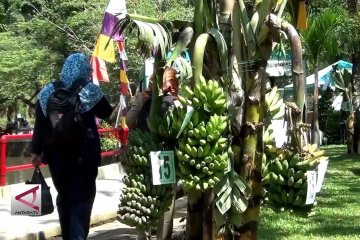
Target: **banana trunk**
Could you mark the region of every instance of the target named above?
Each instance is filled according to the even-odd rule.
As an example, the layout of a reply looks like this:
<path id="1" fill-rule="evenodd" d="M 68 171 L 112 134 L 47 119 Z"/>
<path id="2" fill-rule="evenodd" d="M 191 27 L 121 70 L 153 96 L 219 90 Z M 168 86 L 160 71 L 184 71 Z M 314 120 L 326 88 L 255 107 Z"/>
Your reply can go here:
<path id="1" fill-rule="evenodd" d="M 236 240 L 251 240 L 256 239 L 257 228 L 259 220 L 261 192 L 261 171 L 262 159 L 260 158 L 261 154 L 256 154 L 263 151 L 262 136 L 262 119 L 263 117 L 261 100 L 263 100 L 263 84 L 265 81 L 265 67 L 261 67 L 253 74 L 247 74 L 247 78 L 245 82 L 246 95 L 245 96 L 246 101 L 245 104 L 245 119 L 243 145 L 243 151 L 242 164 L 239 170 L 242 177 L 247 180 L 252 189 L 253 194 L 249 201 L 248 209 L 243 214 L 243 225 L 239 228 L 234 230 L 240 234 L 235 236 Z"/>
<path id="2" fill-rule="evenodd" d="M 186 228 L 186 240 L 189 240 L 202 239 L 203 233 L 203 224 L 202 226 L 203 218 L 203 200 L 201 191 L 196 190 L 188 191 L 187 217 Z"/>
<path id="3" fill-rule="evenodd" d="M 297 106 L 300 110 L 300 112 L 294 114 L 296 124 L 299 124 L 303 122 L 303 116 L 305 95 L 306 91 L 305 84 L 305 79 L 303 67 L 302 50 L 301 40 L 299 35 L 294 27 L 288 22 L 283 20 L 281 25 L 281 29 L 286 33 L 290 42 L 292 53 L 292 79 L 294 87 L 293 89 L 294 100 Z M 305 146 L 305 142 L 303 140 L 303 136 L 301 136 L 301 132 L 298 131 L 291 136 L 291 142 L 292 146 L 296 148 L 301 149 Z M 275 17 L 273 14 L 271 17 Z"/>
<path id="4" fill-rule="evenodd" d="M 155 61 L 154 70 L 155 68 L 155 76 L 153 80 L 153 84 L 151 104 L 149 120 L 148 125 L 149 131 L 155 134 L 159 133 L 158 132 L 158 125 L 160 120 L 158 114 L 160 110 L 162 101 L 162 96 L 161 98 L 162 92 L 162 78 L 164 71 L 162 67 L 165 65 L 161 64 L 161 66 L 159 61 Z"/>

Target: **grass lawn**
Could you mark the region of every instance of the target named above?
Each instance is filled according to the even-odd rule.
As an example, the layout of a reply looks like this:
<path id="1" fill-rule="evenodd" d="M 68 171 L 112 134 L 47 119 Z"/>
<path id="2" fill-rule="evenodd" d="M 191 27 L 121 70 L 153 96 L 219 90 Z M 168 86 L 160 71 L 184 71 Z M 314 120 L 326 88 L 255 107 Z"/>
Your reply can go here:
<path id="1" fill-rule="evenodd" d="M 360 240 L 360 156 L 347 155 L 345 146 L 332 145 L 324 147 L 326 153 L 330 158 L 329 164 L 321 192 L 316 197 L 318 204 L 314 209 L 315 214 L 309 217 L 301 217 L 289 212 L 282 212 L 278 213 L 272 210 L 270 207 L 264 206 L 261 211 L 261 219 L 259 231 L 259 239 L 270 240 L 275 240 L 286 239 L 295 240 L 299 239 L 303 240 L 308 239 L 314 240 L 318 239 L 335 240 L 341 239 L 352 240 Z"/>

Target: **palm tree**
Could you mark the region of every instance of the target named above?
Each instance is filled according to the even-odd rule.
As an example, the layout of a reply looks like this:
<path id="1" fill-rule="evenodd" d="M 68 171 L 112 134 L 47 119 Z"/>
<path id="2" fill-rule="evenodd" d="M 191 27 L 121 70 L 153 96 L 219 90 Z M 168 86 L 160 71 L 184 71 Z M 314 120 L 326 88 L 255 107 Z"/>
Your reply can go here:
<path id="1" fill-rule="evenodd" d="M 309 54 L 309 59 L 315 74 L 313 109 L 312 133 L 311 138 L 312 143 L 316 143 L 319 147 L 320 140 L 319 127 L 318 115 L 319 117 L 318 108 L 319 93 L 318 84 L 318 69 L 322 54 L 326 51 L 325 47 L 330 44 L 326 41 L 333 41 L 336 28 L 337 28 L 340 21 L 335 11 L 331 9 L 326 9 L 320 14 L 315 16 L 311 16 L 308 23 L 308 28 L 301 32 L 302 37 Z"/>

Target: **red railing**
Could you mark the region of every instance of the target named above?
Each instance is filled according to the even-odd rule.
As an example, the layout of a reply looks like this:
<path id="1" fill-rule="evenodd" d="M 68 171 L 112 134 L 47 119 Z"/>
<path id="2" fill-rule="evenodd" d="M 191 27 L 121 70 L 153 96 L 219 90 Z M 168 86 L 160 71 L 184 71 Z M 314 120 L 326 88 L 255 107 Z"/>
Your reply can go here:
<path id="1" fill-rule="evenodd" d="M 19 134 L 17 135 L 3 135 L 0 139 L 0 186 L 4 186 L 6 183 L 6 173 L 9 172 L 24 170 L 33 168 L 32 163 L 12 166 L 6 166 L 6 161 L 7 145 L 8 141 L 11 141 L 23 139 L 31 139 L 33 134 Z M 123 147 L 126 143 L 127 133 L 127 129 L 119 128 L 111 128 L 107 129 L 99 129 L 99 134 L 109 133 L 113 133 L 115 137 L 119 140 Z M 110 151 L 102 152 L 101 155 L 103 157 L 116 155 L 121 153 L 125 149 L 121 147 L 120 149 Z M 41 167 L 45 166 L 43 163 Z"/>

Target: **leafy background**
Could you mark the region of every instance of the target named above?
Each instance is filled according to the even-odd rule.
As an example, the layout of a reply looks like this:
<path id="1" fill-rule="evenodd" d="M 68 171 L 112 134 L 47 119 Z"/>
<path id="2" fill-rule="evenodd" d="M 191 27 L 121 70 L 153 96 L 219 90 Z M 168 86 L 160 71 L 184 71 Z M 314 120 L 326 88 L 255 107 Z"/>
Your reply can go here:
<path id="1" fill-rule="evenodd" d="M 2 0 L 0 6 L 0 116 L 14 116 L 17 111 L 31 118 L 37 94 L 44 84 L 58 78 L 59 72 L 66 56 L 75 51 L 83 51 L 91 53 L 100 30 L 103 17 L 108 0 L 84 0 L 72 1 L 68 0 L 62 1 L 35 0 L 31 1 L 17 0 Z M 136 13 L 159 18 L 189 20 L 193 19 L 193 0 L 165 0 L 161 1 L 141 0 L 129 0 L 127 4 L 128 12 Z M 138 82 L 139 71 L 143 63 L 143 58 L 138 52 L 134 38 L 128 38 L 126 42 L 126 49 L 129 59 L 127 63 L 128 69 L 128 76 L 131 82 Z M 119 67 L 115 64 L 108 64 L 108 69 L 111 79 L 110 83 L 101 83 L 103 90 L 112 104 L 117 104 L 119 93 Z M 1 119 L 0 125 L 4 124 L 7 120 Z"/>

